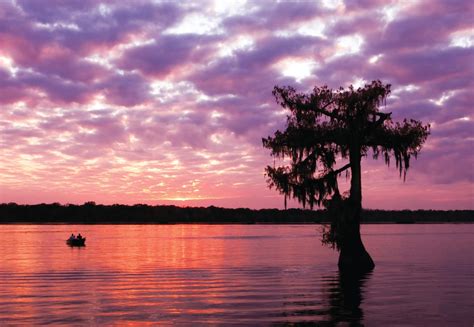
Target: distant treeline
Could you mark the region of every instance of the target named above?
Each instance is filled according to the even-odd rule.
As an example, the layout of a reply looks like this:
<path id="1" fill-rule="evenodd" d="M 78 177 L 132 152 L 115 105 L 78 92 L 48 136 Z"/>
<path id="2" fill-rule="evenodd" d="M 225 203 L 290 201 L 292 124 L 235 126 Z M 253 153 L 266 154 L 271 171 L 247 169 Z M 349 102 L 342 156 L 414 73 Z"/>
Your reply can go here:
<path id="1" fill-rule="evenodd" d="M 76 205 L 72 204 L 62 205 L 58 203 L 29 205 L 21 205 L 14 203 L 6 203 L 0 204 L 0 223 L 36 223 L 105 224 L 165 224 L 188 223 L 208 223 L 213 224 L 240 223 L 244 224 L 267 223 L 281 224 L 296 223 L 324 223 L 330 220 L 325 210 L 287 209 L 289 210 L 267 209 L 254 210 L 246 208 L 229 209 L 216 207 L 181 207 L 170 205 L 160 205 L 154 206 L 139 204 L 130 206 L 117 204 L 111 205 L 102 205 L 91 202 L 87 202 L 82 205 Z M 414 211 L 408 210 L 397 211 L 375 210 L 363 210 L 363 222 L 370 223 L 382 223 L 386 222 L 405 223 L 468 222 L 474 222 L 474 210 L 439 211 L 435 210 L 418 210 Z"/>

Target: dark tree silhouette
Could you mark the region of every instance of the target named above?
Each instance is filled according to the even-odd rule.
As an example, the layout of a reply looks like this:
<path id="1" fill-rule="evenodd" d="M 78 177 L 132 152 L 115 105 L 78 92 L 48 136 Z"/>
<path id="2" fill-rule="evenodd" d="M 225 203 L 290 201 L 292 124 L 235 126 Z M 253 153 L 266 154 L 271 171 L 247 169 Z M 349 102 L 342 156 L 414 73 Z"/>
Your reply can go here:
<path id="1" fill-rule="evenodd" d="M 331 225 L 323 232 L 323 242 L 338 249 L 340 253 L 338 266 L 342 269 L 371 270 L 374 266 L 373 260 L 365 249 L 360 236 L 360 221 L 362 206 L 361 171 L 361 159 L 371 150 L 375 160 L 381 155 L 388 166 L 393 156 L 400 174 L 404 179 L 412 156 L 416 157 L 429 134 L 429 126 L 414 120 L 405 120 L 401 123 L 392 123 L 391 114 L 379 111 L 379 107 L 390 93 L 390 85 L 376 80 L 362 88 L 354 89 L 353 85 L 346 89 L 332 90 L 326 86 L 314 88 L 311 94 L 298 93 L 293 87 L 275 87 L 273 93 L 278 104 L 290 111 L 287 120 L 286 130 L 282 132 L 277 130 L 274 135 L 262 139 L 263 146 L 271 150 L 271 155 L 281 159 L 290 158 L 288 165 L 277 167 L 267 166 L 266 171 L 270 188 L 275 188 L 285 196 L 285 208 L 287 197 L 295 198 L 305 206 L 324 205 L 331 217 Z M 338 186 L 338 177 L 343 173 L 351 177 L 349 194 L 341 195 Z M 341 161 L 348 161 L 344 166 L 334 167 Z"/>

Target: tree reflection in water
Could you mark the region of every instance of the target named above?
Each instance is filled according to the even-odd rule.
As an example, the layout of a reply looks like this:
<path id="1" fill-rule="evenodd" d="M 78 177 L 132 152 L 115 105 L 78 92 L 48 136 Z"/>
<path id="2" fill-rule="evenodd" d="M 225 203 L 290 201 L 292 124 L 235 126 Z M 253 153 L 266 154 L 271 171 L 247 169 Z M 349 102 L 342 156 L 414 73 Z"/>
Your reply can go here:
<path id="1" fill-rule="evenodd" d="M 332 283 L 328 281 L 327 285 L 330 285 L 329 294 L 329 301 L 328 320 L 321 324 L 321 326 L 335 326 L 341 323 L 349 323 L 349 326 L 362 326 L 363 315 L 363 311 L 361 308 L 361 304 L 363 301 L 363 296 L 365 291 L 364 286 L 366 282 L 371 276 L 372 272 L 354 272 L 350 273 L 344 272 L 339 272 L 333 279 Z"/>
<path id="2" fill-rule="evenodd" d="M 332 326 L 363 326 L 363 312 L 361 305 L 363 302 L 366 282 L 370 279 L 372 272 L 358 273 L 354 272 L 350 274 L 341 272 L 338 272 L 333 275 L 326 275 L 321 278 L 321 283 L 322 289 L 319 300 L 307 301 L 304 303 L 301 301 L 291 304 L 305 305 L 309 306 L 307 310 L 299 308 L 290 312 L 286 312 L 282 315 L 290 319 L 281 325 L 291 326 L 302 325 L 327 327 Z M 308 309 L 315 305 L 319 305 L 321 309 Z"/>

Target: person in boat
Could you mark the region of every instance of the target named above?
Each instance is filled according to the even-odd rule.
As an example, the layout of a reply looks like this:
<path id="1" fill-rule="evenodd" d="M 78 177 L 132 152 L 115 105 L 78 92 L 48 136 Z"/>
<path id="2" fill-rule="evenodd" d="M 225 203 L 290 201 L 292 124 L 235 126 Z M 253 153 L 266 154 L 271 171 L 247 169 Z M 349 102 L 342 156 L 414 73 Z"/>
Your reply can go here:
<path id="1" fill-rule="evenodd" d="M 77 236 L 78 241 L 79 240 L 82 240 L 83 238 L 81 234 L 79 233 Z"/>
<path id="2" fill-rule="evenodd" d="M 72 233 L 70 237 L 69 236 L 69 240 L 75 240 L 76 238 L 74 234 Z"/>

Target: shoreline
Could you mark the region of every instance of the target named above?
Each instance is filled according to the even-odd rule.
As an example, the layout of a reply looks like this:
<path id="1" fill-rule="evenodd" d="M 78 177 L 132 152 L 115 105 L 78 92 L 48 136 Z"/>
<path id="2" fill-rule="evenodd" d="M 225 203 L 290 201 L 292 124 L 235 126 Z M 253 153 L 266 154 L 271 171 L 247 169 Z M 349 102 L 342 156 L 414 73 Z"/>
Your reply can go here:
<path id="1" fill-rule="evenodd" d="M 231 209 L 212 206 L 208 207 L 182 207 L 158 205 L 154 206 L 139 204 L 133 206 L 116 204 L 112 205 L 103 205 L 88 202 L 82 205 L 62 205 L 58 203 L 29 205 L 21 205 L 14 203 L 0 204 L 0 224 L 161 224 L 165 225 L 174 224 L 239 224 L 243 225 L 258 224 L 326 224 L 331 222 L 332 218 L 326 210 L 290 209 L 285 210 L 273 209 L 261 209 L 237 208 Z M 361 224 L 407 224 L 474 223 L 474 210 L 384 210 L 362 209 L 361 218 Z"/>

